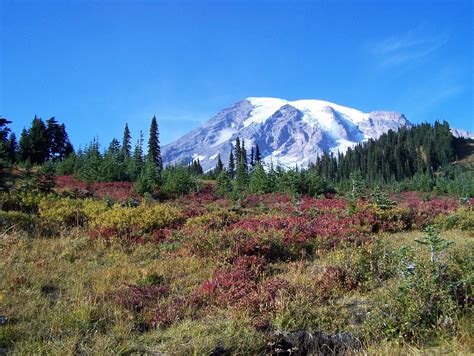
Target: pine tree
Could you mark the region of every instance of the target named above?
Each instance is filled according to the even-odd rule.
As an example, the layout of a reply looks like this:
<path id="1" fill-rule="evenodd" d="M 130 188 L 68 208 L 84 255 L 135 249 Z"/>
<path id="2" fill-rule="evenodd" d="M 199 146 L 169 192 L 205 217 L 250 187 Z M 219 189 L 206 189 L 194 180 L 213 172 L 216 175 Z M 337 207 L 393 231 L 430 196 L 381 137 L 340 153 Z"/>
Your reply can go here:
<path id="1" fill-rule="evenodd" d="M 216 166 L 214 170 L 214 173 L 217 178 L 224 169 L 224 167 L 221 158 L 220 154 L 218 154 Z"/>
<path id="2" fill-rule="evenodd" d="M 222 196 L 226 195 L 232 191 L 232 183 L 228 173 L 224 170 L 221 170 L 221 171 L 217 177 L 216 188 L 216 193 Z"/>
<path id="3" fill-rule="evenodd" d="M 24 128 L 22 131 L 20 138 L 19 145 L 19 158 L 21 162 L 25 162 L 30 160 L 31 152 L 31 148 L 30 139 L 28 131 Z"/>
<path id="4" fill-rule="evenodd" d="M 49 143 L 47 131 L 45 124 L 42 119 L 35 116 L 33 120 L 32 125 L 28 133 L 29 137 L 30 149 L 30 160 L 32 164 L 42 164 L 48 159 L 49 155 Z"/>
<path id="5" fill-rule="evenodd" d="M 99 150 L 99 143 L 97 139 L 94 139 L 86 149 L 83 155 L 79 156 L 80 158 L 80 164 L 78 168 L 77 174 L 79 178 L 89 184 L 93 182 L 100 181 L 104 180 L 102 176 L 102 164 L 103 158 Z"/>
<path id="6" fill-rule="evenodd" d="M 114 138 L 111 142 L 108 148 L 105 152 L 101 166 L 101 171 L 100 176 L 102 180 L 107 181 L 123 181 L 125 178 L 125 173 L 123 161 L 121 159 L 121 152 L 122 152 L 120 144 L 118 140 Z"/>
<path id="7" fill-rule="evenodd" d="M 256 162 L 255 166 L 250 178 L 249 187 L 249 192 L 258 194 L 265 193 L 270 191 L 269 183 L 267 175 L 261 162 Z"/>
<path id="8" fill-rule="evenodd" d="M 145 163 L 144 167 L 137 180 L 134 185 L 134 188 L 138 193 L 143 194 L 147 193 L 152 194 L 155 190 L 158 183 L 158 177 L 156 165 L 152 160 L 148 159 Z"/>
<path id="9" fill-rule="evenodd" d="M 15 133 L 13 132 L 12 132 L 9 137 L 7 148 L 8 152 L 9 160 L 11 163 L 16 163 L 17 156 L 18 146 Z"/>
<path id="10" fill-rule="evenodd" d="M 73 150 L 72 144 L 70 143 L 68 135 L 64 124 L 59 124 L 56 119 L 53 117 L 46 121 L 46 132 L 48 143 L 48 155 L 47 159 L 53 160 L 53 161 L 65 159 Z"/>
<path id="11" fill-rule="evenodd" d="M 239 190 L 243 190 L 247 187 L 248 181 L 248 176 L 247 157 L 246 153 L 245 144 L 243 140 L 240 144 L 239 138 L 237 138 L 236 143 L 236 154 L 237 158 L 236 173 L 236 186 Z"/>
<path id="12" fill-rule="evenodd" d="M 260 162 L 261 160 L 261 155 L 259 147 L 259 146 L 257 143 L 255 150 L 255 156 L 254 158 L 255 162 Z"/>
<path id="13" fill-rule="evenodd" d="M 50 162 L 46 162 L 41 168 L 38 172 L 35 178 L 35 186 L 39 193 L 52 193 L 56 184 L 55 170 L 53 164 Z"/>
<path id="14" fill-rule="evenodd" d="M 253 169 L 255 166 L 255 151 L 253 146 L 251 148 L 250 161 L 250 165 Z"/>
<path id="15" fill-rule="evenodd" d="M 131 154 L 131 135 L 128 126 L 127 122 L 125 125 L 123 137 L 122 142 L 122 154 L 124 159 L 127 158 L 129 158 Z"/>
<path id="16" fill-rule="evenodd" d="M 233 151 L 231 150 L 229 157 L 229 161 L 228 170 L 229 176 L 232 180 L 235 176 L 235 161 Z"/>
<path id="17" fill-rule="evenodd" d="M 138 139 L 134 149 L 133 155 L 128 166 L 127 172 L 129 177 L 131 181 L 136 181 L 140 175 L 141 171 L 142 171 L 144 162 L 143 161 L 143 135 L 141 131 L 140 132 L 139 139 Z"/>
<path id="18" fill-rule="evenodd" d="M 320 176 L 315 169 L 310 169 L 307 175 L 307 193 L 311 196 L 317 196 L 326 193 L 328 189 L 328 185 L 326 181 L 321 177 Z"/>
<path id="19" fill-rule="evenodd" d="M 147 159 L 155 164 L 158 174 L 161 174 L 163 167 L 163 163 L 161 155 L 161 151 L 159 137 L 158 124 L 154 115 L 151 122 L 150 130 L 150 134 L 148 144 L 148 152 Z"/>
<path id="20" fill-rule="evenodd" d="M 6 174 L 5 169 L 8 168 L 10 160 L 8 147 L 8 142 L 7 137 L 10 130 L 7 126 L 11 122 L 4 118 L 0 116 L 0 188 L 4 190 L 5 186 Z"/>
<path id="21" fill-rule="evenodd" d="M 161 192 L 169 196 L 183 195 L 191 191 L 196 189 L 197 185 L 194 177 L 189 171 L 186 166 L 182 165 L 178 165 L 174 167 L 168 167 L 163 173 L 163 183 L 161 187 Z"/>

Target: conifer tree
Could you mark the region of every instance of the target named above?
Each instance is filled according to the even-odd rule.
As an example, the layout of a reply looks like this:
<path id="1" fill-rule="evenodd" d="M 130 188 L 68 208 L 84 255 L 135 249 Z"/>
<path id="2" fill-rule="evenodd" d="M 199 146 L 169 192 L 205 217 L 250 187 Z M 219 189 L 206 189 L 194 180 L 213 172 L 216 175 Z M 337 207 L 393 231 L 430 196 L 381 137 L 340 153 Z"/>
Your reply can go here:
<path id="1" fill-rule="evenodd" d="M 218 194 L 222 196 L 226 195 L 232 191 L 232 183 L 228 173 L 224 170 L 221 170 L 221 171 L 217 177 L 216 191 L 217 193 Z"/>
<path id="2" fill-rule="evenodd" d="M 59 124 L 55 118 L 52 117 L 46 121 L 46 131 L 48 151 L 48 155 L 47 159 L 55 161 L 59 160 L 60 161 L 66 158 L 73 150 L 72 144 L 70 143 L 68 135 L 64 124 Z"/>
<path id="3" fill-rule="evenodd" d="M 9 160 L 11 163 L 16 163 L 18 146 L 15 133 L 13 132 L 11 132 L 8 142 L 7 147 L 8 152 Z"/>
<path id="4" fill-rule="evenodd" d="M 142 171 L 144 162 L 143 161 L 143 135 L 141 131 L 140 130 L 139 138 L 135 146 L 134 150 L 133 155 L 128 166 L 128 175 L 131 181 L 136 181 L 140 175 L 141 171 Z"/>
<path id="5" fill-rule="evenodd" d="M 42 119 L 35 116 L 33 120 L 31 128 L 28 132 L 30 148 L 30 156 L 29 158 L 32 164 L 41 164 L 48 159 L 49 155 L 49 143 L 47 131 L 45 124 Z"/>
<path id="6" fill-rule="evenodd" d="M 249 187 L 249 192 L 258 194 L 265 193 L 270 191 L 269 183 L 267 175 L 261 162 L 256 162 L 255 166 L 250 178 Z"/>
<path id="7" fill-rule="evenodd" d="M 261 155 L 259 147 L 259 146 L 257 143 L 255 150 L 255 156 L 254 158 L 255 162 L 260 162 L 261 160 Z"/>
<path id="8" fill-rule="evenodd" d="M 129 158 L 131 154 L 131 135 L 128 126 L 127 122 L 125 125 L 122 142 L 122 154 L 124 159 L 127 158 Z"/>
<path id="9" fill-rule="evenodd" d="M 28 132 L 24 127 L 23 129 L 20 137 L 19 146 L 19 159 L 22 163 L 23 162 L 29 161 L 31 154 L 30 144 L 30 140 Z"/>
<path id="10" fill-rule="evenodd" d="M 250 161 L 250 165 L 253 169 L 255 166 L 255 151 L 253 146 L 251 148 Z"/>
<path id="11" fill-rule="evenodd" d="M 4 118 L 0 116 L 0 187 L 1 189 L 5 188 L 5 176 L 6 178 L 5 170 L 9 165 L 10 160 L 9 158 L 8 141 L 7 137 L 10 130 L 7 126 L 11 122 Z"/>
<path id="12" fill-rule="evenodd" d="M 248 180 L 248 176 L 247 159 L 245 145 L 243 140 L 240 145 L 237 137 L 236 144 L 237 163 L 236 170 L 236 187 L 240 190 L 244 190 L 247 186 Z M 238 152 L 237 150 L 238 147 Z"/>
<path id="13" fill-rule="evenodd" d="M 216 166 L 214 170 L 215 176 L 218 177 L 220 173 L 224 170 L 224 167 L 221 158 L 220 154 L 218 154 Z"/>
<path id="14" fill-rule="evenodd" d="M 114 138 L 111 142 L 108 148 L 105 152 L 101 166 L 101 179 L 105 181 L 121 181 L 125 179 L 125 172 L 123 162 L 120 158 L 121 153 L 121 149 L 120 144 L 118 140 Z"/>
<path id="15" fill-rule="evenodd" d="M 229 176 L 232 180 L 235 176 L 235 161 L 233 151 L 231 150 L 229 157 L 229 161 L 228 170 Z"/>
<path id="16" fill-rule="evenodd" d="M 152 162 L 155 166 L 159 175 L 163 169 L 163 163 L 161 155 L 161 150 L 160 146 L 158 126 L 157 121 L 154 115 L 151 122 L 150 131 L 148 146 L 148 152 L 147 159 Z"/>
<path id="17" fill-rule="evenodd" d="M 158 181 L 158 176 L 156 166 L 152 160 L 148 159 L 145 163 L 143 168 L 137 180 L 134 185 L 134 188 L 138 193 L 143 194 L 147 193 L 151 194 L 155 191 Z"/>

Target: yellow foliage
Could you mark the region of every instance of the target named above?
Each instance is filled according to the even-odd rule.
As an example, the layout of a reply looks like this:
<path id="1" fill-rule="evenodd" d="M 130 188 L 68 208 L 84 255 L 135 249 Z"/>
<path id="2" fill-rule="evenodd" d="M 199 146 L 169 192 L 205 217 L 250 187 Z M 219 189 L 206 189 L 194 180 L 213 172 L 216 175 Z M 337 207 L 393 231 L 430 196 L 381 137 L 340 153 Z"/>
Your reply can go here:
<path id="1" fill-rule="evenodd" d="M 468 208 L 461 208 L 453 212 L 448 215 L 439 215 L 435 221 L 435 224 L 445 229 L 453 229 L 470 230 L 474 230 L 474 211 Z"/>
<path id="2" fill-rule="evenodd" d="M 44 198 L 39 203 L 39 216 L 44 223 L 49 224 L 63 226 L 74 226 L 86 224 L 95 217 L 108 209 L 106 202 L 89 199 L 82 200 L 69 198 L 51 199 Z"/>
<path id="3" fill-rule="evenodd" d="M 239 216 L 234 212 L 226 210 L 204 214 L 200 216 L 194 217 L 187 220 L 185 226 L 189 228 L 198 227 L 208 228 L 215 229 L 220 229 L 238 220 Z"/>
<path id="4" fill-rule="evenodd" d="M 166 204 L 157 204 L 152 206 L 146 205 L 141 205 L 135 208 L 131 207 L 123 207 L 116 205 L 112 208 L 96 216 L 92 221 L 92 225 L 96 227 L 106 228 L 111 228 L 121 230 L 126 230 L 134 228 L 144 231 L 150 231 L 155 228 L 162 228 L 182 221 L 183 217 L 181 210 Z"/>

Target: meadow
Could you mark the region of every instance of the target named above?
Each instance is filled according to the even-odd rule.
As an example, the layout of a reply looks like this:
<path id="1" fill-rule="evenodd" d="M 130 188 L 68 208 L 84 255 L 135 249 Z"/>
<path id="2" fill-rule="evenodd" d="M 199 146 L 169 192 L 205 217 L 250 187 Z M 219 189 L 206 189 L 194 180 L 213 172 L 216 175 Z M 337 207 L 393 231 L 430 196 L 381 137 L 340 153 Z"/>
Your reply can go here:
<path id="1" fill-rule="evenodd" d="M 131 183 L 96 183 L 91 186 L 81 185 L 70 177 L 58 177 L 54 194 L 2 194 L 0 201 L 0 353 L 25 354 L 279 354 L 329 354 L 338 353 L 370 354 L 473 353 L 473 254 L 474 209 L 470 200 L 412 192 L 393 194 L 369 194 L 358 199 L 335 195 L 312 197 L 277 194 L 243 195 L 237 199 L 219 196 L 210 182 L 203 182 L 198 192 L 159 201 L 134 195 Z"/>

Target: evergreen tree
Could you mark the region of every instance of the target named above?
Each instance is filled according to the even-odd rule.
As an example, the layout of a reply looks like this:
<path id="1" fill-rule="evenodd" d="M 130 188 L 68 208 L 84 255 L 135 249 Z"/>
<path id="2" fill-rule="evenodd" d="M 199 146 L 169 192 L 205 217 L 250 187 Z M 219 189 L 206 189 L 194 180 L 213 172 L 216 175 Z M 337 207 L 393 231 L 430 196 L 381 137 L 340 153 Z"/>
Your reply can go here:
<path id="1" fill-rule="evenodd" d="M 254 158 L 255 162 L 260 162 L 261 160 L 261 155 L 259 147 L 259 146 L 257 143 L 255 150 L 255 156 Z"/>
<path id="2" fill-rule="evenodd" d="M 224 169 L 224 167 L 221 158 L 220 154 L 218 154 L 216 166 L 214 170 L 215 175 L 217 178 Z"/>
<path id="3" fill-rule="evenodd" d="M 47 130 L 45 124 L 42 119 L 35 116 L 32 123 L 30 130 L 28 132 L 30 148 L 30 154 L 29 159 L 32 164 L 42 164 L 48 159 L 49 155 L 49 143 Z"/>
<path id="4" fill-rule="evenodd" d="M 38 172 L 35 178 L 35 186 L 39 193 L 52 193 L 56 184 L 55 171 L 53 164 L 50 162 L 46 162 L 41 168 Z"/>
<path id="5" fill-rule="evenodd" d="M 103 160 L 101 164 L 101 172 L 100 176 L 102 180 L 107 181 L 121 181 L 125 180 L 125 171 L 123 162 L 120 157 L 122 152 L 119 141 L 114 138 L 111 142 L 109 146 L 104 155 Z"/>
<path id="6" fill-rule="evenodd" d="M 203 170 L 199 159 L 195 160 L 193 160 L 193 161 L 189 167 L 189 172 L 194 175 L 199 175 L 203 174 Z"/>
<path id="7" fill-rule="evenodd" d="M 155 190 L 157 186 L 158 182 L 158 175 L 156 165 L 152 160 L 148 159 L 145 163 L 143 168 L 137 180 L 134 185 L 134 189 L 141 194 L 146 194 L 144 193 L 152 194 Z"/>
<path id="8" fill-rule="evenodd" d="M 21 162 L 25 162 L 28 161 L 31 155 L 31 151 L 30 138 L 27 130 L 24 128 L 22 131 L 20 138 L 19 145 L 19 158 Z"/>
<path id="9" fill-rule="evenodd" d="M 125 125 L 123 137 L 122 142 L 122 154 L 124 159 L 130 157 L 131 153 L 131 135 L 128 126 L 127 122 Z"/>
<path id="10" fill-rule="evenodd" d="M 270 191 L 269 183 L 267 175 L 261 162 L 259 160 L 255 165 L 254 169 L 251 175 L 249 185 L 249 191 L 252 193 L 258 193 L 256 194 L 266 193 Z"/>
<path id="11" fill-rule="evenodd" d="M 197 185 L 194 177 L 184 165 L 179 165 L 174 167 L 170 167 L 164 170 L 163 175 L 163 183 L 161 189 L 163 193 L 169 196 L 183 195 L 197 188 Z"/>
<path id="12" fill-rule="evenodd" d="M 13 132 L 11 132 L 8 142 L 7 147 L 8 154 L 9 160 L 12 163 L 16 163 L 17 156 L 18 146 L 15 133 Z"/>
<path id="13" fill-rule="evenodd" d="M 253 146 L 251 148 L 250 161 L 250 165 L 253 169 L 255 166 L 255 151 Z"/>
<path id="14" fill-rule="evenodd" d="M 235 161 L 233 151 L 231 150 L 229 157 L 229 161 L 228 170 L 229 176 L 232 180 L 235 176 Z"/>
<path id="15" fill-rule="evenodd" d="M 7 137 L 10 130 L 7 126 L 11 122 L 4 118 L 0 116 L 0 189 L 6 188 L 5 183 L 6 178 L 6 174 L 5 170 L 9 167 L 10 158 L 8 141 Z"/>
<path id="16" fill-rule="evenodd" d="M 57 175 L 71 175 L 76 173 L 77 172 L 76 167 L 76 155 L 73 151 L 64 159 L 55 163 L 55 170 Z"/>
<path id="17" fill-rule="evenodd" d="M 238 190 L 242 190 L 246 189 L 248 182 L 248 173 L 247 160 L 245 144 L 243 140 L 241 144 L 238 137 L 236 143 L 236 156 L 237 160 L 236 171 L 236 186 Z"/>
<path id="18" fill-rule="evenodd" d="M 163 168 L 163 164 L 161 155 L 161 151 L 159 137 L 158 124 L 154 115 L 151 122 L 150 130 L 150 134 L 148 144 L 148 152 L 147 159 L 155 164 L 158 174 L 162 173 Z"/>
<path id="19" fill-rule="evenodd" d="M 131 181 L 136 181 L 140 175 L 141 171 L 142 171 L 144 162 L 143 161 L 143 135 L 141 131 L 140 132 L 139 139 L 138 139 L 134 149 L 133 155 L 129 163 L 127 172 L 129 177 Z"/>
<path id="20" fill-rule="evenodd" d="M 315 169 L 310 169 L 307 175 L 307 193 L 311 196 L 316 196 L 324 194 L 328 191 L 328 185 L 326 181 L 319 175 Z"/>
<path id="21" fill-rule="evenodd" d="M 224 170 L 221 170 L 217 177 L 216 188 L 216 193 L 222 196 L 226 195 L 232 191 L 232 183 L 228 173 Z"/>
<path id="22" fill-rule="evenodd" d="M 48 143 L 48 159 L 55 160 L 62 160 L 68 156 L 73 150 L 72 144 L 70 143 L 66 129 L 64 124 L 59 124 L 56 119 L 53 117 L 46 121 L 46 132 Z"/>
<path id="23" fill-rule="evenodd" d="M 80 160 L 78 167 L 77 174 L 78 178 L 84 181 L 89 184 L 93 182 L 99 181 L 103 180 L 102 173 L 102 162 L 103 158 L 99 150 L 99 144 L 97 139 L 94 139 L 86 149 L 84 153 L 79 156 Z"/>

